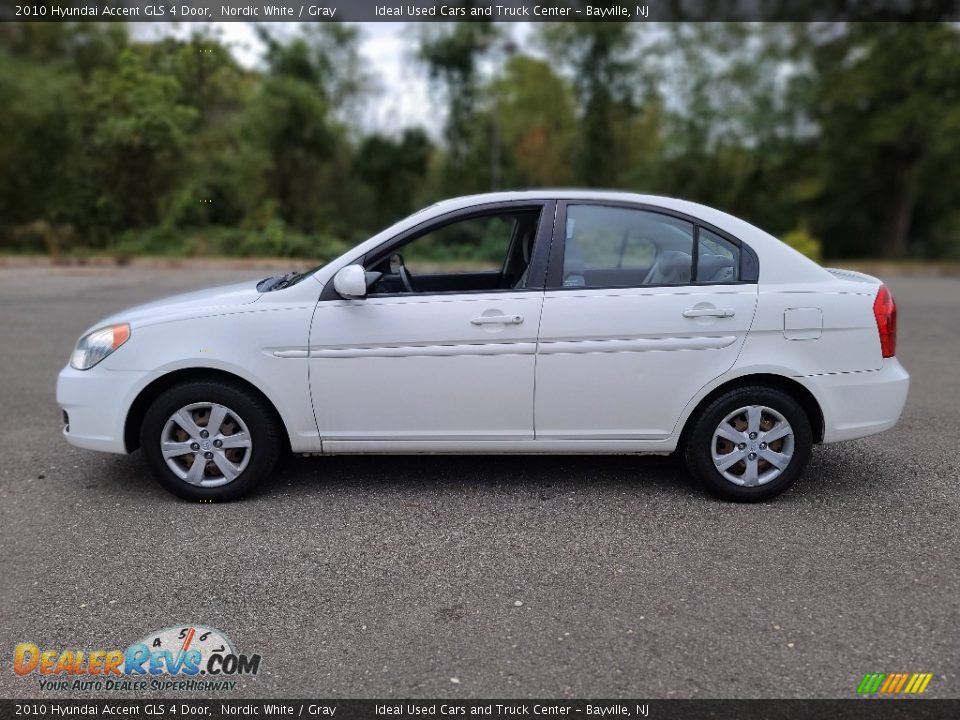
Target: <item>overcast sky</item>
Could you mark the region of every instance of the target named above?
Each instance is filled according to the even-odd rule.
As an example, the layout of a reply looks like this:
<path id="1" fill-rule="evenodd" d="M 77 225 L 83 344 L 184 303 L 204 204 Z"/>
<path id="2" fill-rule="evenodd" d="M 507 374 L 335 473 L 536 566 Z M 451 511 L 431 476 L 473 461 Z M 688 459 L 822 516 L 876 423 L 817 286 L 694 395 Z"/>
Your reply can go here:
<path id="1" fill-rule="evenodd" d="M 365 121 L 369 130 L 388 132 L 412 125 L 421 125 L 435 134 L 442 125 L 442 116 L 437 115 L 437 103 L 430 100 L 430 92 L 425 75 L 411 56 L 413 44 L 411 34 L 417 30 L 408 23 L 375 22 L 371 23 L 352 23 L 361 29 L 361 52 L 368 60 L 368 68 L 374 75 L 378 84 L 375 102 L 371 102 Z M 239 22 L 219 23 L 132 23 L 134 36 L 146 39 L 167 35 L 186 37 L 200 30 L 216 34 L 230 47 L 239 61 L 247 67 L 257 66 L 262 54 L 262 48 L 251 25 Z M 264 23 L 275 35 L 298 32 L 298 23 Z M 511 23 L 505 26 L 518 39 L 528 34 L 527 23 Z"/>

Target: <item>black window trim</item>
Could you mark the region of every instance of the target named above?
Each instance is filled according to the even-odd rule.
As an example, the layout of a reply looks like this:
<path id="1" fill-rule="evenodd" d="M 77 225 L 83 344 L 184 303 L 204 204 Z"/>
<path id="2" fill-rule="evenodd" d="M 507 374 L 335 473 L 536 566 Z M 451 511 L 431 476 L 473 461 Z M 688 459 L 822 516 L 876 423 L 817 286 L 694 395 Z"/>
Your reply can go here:
<path id="1" fill-rule="evenodd" d="M 759 260 L 754 250 L 737 237 L 697 217 L 675 210 L 645 203 L 616 200 L 567 198 L 558 200 L 545 287 L 548 291 L 563 290 L 612 290 L 630 288 L 644 288 L 665 287 L 680 288 L 696 286 L 733 285 L 751 285 L 759 283 Z M 586 205 L 643 211 L 663 215 L 688 222 L 693 226 L 693 245 L 691 279 L 687 284 L 663 284 L 592 286 L 563 286 L 563 272 L 567 210 L 571 206 Z M 721 282 L 699 283 L 696 276 L 699 250 L 699 232 L 701 227 L 740 248 L 740 265 L 737 280 Z"/>
<path id="2" fill-rule="evenodd" d="M 402 297 L 412 298 L 434 296 L 466 295 L 496 293 L 543 292 L 546 286 L 549 253 L 553 243 L 554 227 L 556 220 L 557 201 L 552 199 L 527 199 L 484 203 L 454 210 L 426 220 L 392 237 L 355 260 L 353 264 L 360 264 L 366 267 L 381 261 L 389 255 L 391 251 L 428 233 L 459 221 L 507 212 L 516 212 L 526 210 L 538 210 L 540 214 L 538 221 L 535 240 L 526 281 L 523 287 L 497 289 L 440 291 L 405 293 L 384 293 L 369 296 L 373 298 Z M 336 292 L 332 278 L 321 291 L 320 301 L 344 299 Z"/>

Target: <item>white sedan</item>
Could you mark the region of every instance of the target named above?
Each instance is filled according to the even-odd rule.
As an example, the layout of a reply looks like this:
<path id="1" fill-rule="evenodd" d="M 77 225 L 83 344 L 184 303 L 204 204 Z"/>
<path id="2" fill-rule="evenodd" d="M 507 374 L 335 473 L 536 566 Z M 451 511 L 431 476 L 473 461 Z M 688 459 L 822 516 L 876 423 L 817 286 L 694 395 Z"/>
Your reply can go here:
<path id="1" fill-rule="evenodd" d="M 826 270 L 751 224 L 714 209 L 677 199 L 598 191 L 531 191 L 482 195 L 442 201 L 395 224 L 326 265 L 314 270 L 182 295 L 131 309 L 99 322 L 81 338 L 56 387 L 67 441 L 79 447 L 122 454 L 140 449 L 156 478 L 176 495 L 195 500 L 234 499 L 266 479 L 281 453 L 681 453 L 691 471 L 711 492 L 730 500 L 757 501 L 783 493 L 802 473 L 815 443 L 844 441 L 884 431 L 897 423 L 906 399 L 910 378 L 896 358 L 896 310 L 890 291 L 873 277 L 850 271 Z"/>

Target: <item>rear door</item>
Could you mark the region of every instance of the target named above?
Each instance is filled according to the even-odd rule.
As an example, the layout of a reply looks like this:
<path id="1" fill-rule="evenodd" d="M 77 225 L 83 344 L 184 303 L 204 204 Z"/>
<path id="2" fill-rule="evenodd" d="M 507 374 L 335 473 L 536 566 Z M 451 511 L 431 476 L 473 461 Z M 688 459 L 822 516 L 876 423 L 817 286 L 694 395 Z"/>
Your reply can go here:
<path id="1" fill-rule="evenodd" d="M 535 420 L 537 440 L 619 440 L 664 438 L 672 433 L 684 407 L 702 387 L 732 367 L 750 327 L 757 301 L 757 257 L 738 241 L 691 218 L 645 206 L 570 202 L 559 205 L 539 337 L 536 376 Z"/>

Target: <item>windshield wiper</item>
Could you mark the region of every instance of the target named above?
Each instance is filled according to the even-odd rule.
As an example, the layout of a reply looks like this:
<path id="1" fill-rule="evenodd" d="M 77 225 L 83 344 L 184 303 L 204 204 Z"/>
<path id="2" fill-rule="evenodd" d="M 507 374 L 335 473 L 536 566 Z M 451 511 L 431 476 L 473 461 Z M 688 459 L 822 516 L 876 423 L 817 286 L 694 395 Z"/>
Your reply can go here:
<path id="1" fill-rule="evenodd" d="M 264 279 L 257 283 L 256 289 L 260 292 L 268 292 L 286 287 L 294 281 L 300 274 L 295 271 L 293 271 L 281 276 L 272 276 Z"/>

